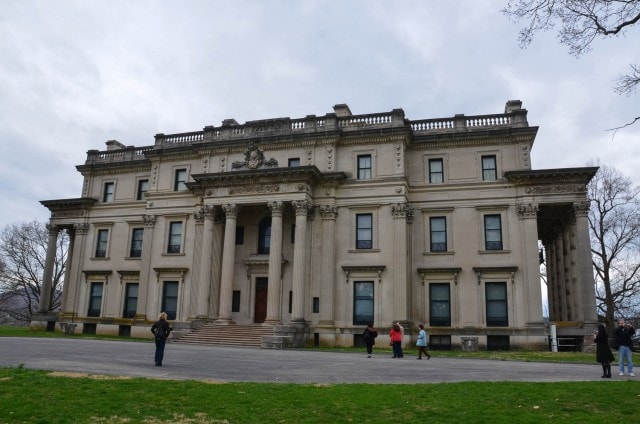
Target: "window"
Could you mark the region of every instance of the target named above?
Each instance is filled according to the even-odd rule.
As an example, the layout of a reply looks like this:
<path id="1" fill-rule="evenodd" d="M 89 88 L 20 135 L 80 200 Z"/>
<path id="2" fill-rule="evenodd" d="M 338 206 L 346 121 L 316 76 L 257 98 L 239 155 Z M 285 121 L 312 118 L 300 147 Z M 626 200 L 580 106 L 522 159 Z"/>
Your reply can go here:
<path id="1" fill-rule="evenodd" d="M 497 174 L 496 155 L 487 155 L 481 157 L 482 167 L 482 176 L 483 180 L 488 181 L 492 181 L 497 180 Z"/>
<path id="2" fill-rule="evenodd" d="M 293 313 L 292 312 L 293 294 L 293 291 L 289 291 L 288 311 L 289 314 Z"/>
<path id="3" fill-rule="evenodd" d="M 162 299 L 161 304 L 161 311 L 166 312 L 169 320 L 175 320 L 177 315 L 178 288 L 178 281 L 165 281 L 163 285 Z"/>
<path id="4" fill-rule="evenodd" d="M 430 322 L 430 326 L 451 326 L 451 316 L 450 293 L 450 287 L 448 283 L 433 283 L 429 285 L 429 300 Z"/>
<path id="5" fill-rule="evenodd" d="M 270 250 L 271 224 L 271 217 L 266 217 L 261 220 L 259 224 L 258 245 L 258 254 L 269 254 Z"/>
<path id="6" fill-rule="evenodd" d="M 143 180 L 139 180 L 138 183 L 137 191 L 136 196 L 136 200 L 144 200 L 145 198 L 145 194 L 148 190 L 148 181 L 149 180 L 145 179 Z"/>
<path id="7" fill-rule="evenodd" d="M 175 172 L 174 187 L 174 191 L 183 191 L 187 190 L 186 184 L 187 174 L 187 170 L 185 169 L 177 169 Z"/>
<path id="8" fill-rule="evenodd" d="M 354 284 L 354 296 L 353 319 L 353 325 L 365 325 L 374 322 L 374 283 L 371 281 L 356 281 Z"/>
<path id="9" fill-rule="evenodd" d="M 123 312 L 123 318 L 132 318 L 136 315 L 137 309 L 138 293 L 139 283 L 127 283 L 125 287 L 125 294 Z"/>
<path id="10" fill-rule="evenodd" d="M 373 232 L 372 225 L 373 220 L 372 218 L 372 214 L 368 213 L 364 214 L 356 214 L 356 249 L 372 249 L 372 236 Z"/>
<path id="11" fill-rule="evenodd" d="M 443 183 L 444 179 L 443 160 L 441 159 L 429 159 L 428 166 L 429 164 L 429 183 Z"/>
<path id="12" fill-rule="evenodd" d="M 503 248 L 502 236 L 501 227 L 501 215 L 484 215 L 485 239 L 485 250 L 502 250 Z"/>
<path id="13" fill-rule="evenodd" d="M 290 240 L 292 244 L 295 243 L 295 232 L 296 228 L 295 224 L 292 224 L 291 229 L 291 238 Z"/>
<path id="14" fill-rule="evenodd" d="M 430 217 L 430 252 L 447 252 L 447 242 L 446 221 L 446 217 Z"/>
<path id="15" fill-rule="evenodd" d="M 300 159 L 298 158 L 291 158 L 289 159 L 288 160 L 288 167 L 299 167 L 300 165 Z"/>
<path id="16" fill-rule="evenodd" d="M 107 228 L 98 230 L 96 247 L 95 256 L 97 258 L 105 258 L 107 255 L 108 235 L 109 231 Z"/>
<path id="17" fill-rule="evenodd" d="M 182 222 L 171 222 L 169 228 L 169 236 L 168 240 L 167 253 L 181 253 L 182 229 Z"/>
<path id="18" fill-rule="evenodd" d="M 87 316 L 92 317 L 99 317 L 101 314 L 101 308 L 103 292 L 103 287 L 104 283 L 98 282 L 92 282 L 90 288 L 89 305 L 88 309 Z"/>
<path id="19" fill-rule="evenodd" d="M 371 155 L 357 155 L 357 179 L 371 179 Z"/>
<path id="20" fill-rule="evenodd" d="M 313 297 L 313 304 L 312 313 L 319 313 L 320 306 L 319 297 Z"/>
<path id="21" fill-rule="evenodd" d="M 113 202 L 114 198 L 115 183 L 113 182 L 107 182 L 104 184 L 104 188 L 102 201 L 106 203 L 108 203 Z"/>
<path id="22" fill-rule="evenodd" d="M 232 293 L 232 312 L 240 312 L 241 291 L 239 290 L 234 290 Z"/>
<path id="23" fill-rule="evenodd" d="M 505 282 L 489 282 L 485 284 L 486 310 L 486 316 L 487 326 L 508 326 L 507 305 L 507 291 Z"/>
<path id="24" fill-rule="evenodd" d="M 243 245 L 244 243 L 244 226 L 236 226 L 236 233 L 235 244 L 238 245 Z"/>
<path id="25" fill-rule="evenodd" d="M 132 231 L 130 251 L 129 256 L 133 258 L 137 258 L 141 257 L 143 240 L 144 228 L 133 228 Z"/>

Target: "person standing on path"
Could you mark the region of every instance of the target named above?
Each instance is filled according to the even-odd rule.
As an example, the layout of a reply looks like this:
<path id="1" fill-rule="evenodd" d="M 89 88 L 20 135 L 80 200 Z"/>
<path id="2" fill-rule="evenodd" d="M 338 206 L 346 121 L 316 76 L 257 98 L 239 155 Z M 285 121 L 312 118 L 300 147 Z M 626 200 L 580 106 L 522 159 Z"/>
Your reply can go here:
<path id="1" fill-rule="evenodd" d="M 633 372 L 632 351 L 632 342 L 631 338 L 635 333 L 635 329 L 627 322 L 621 318 L 618 322 L 618 326 L 614 332 L 614 342 L 618 349 L 619 371 L 619 376 L 624 376 L 624 362 L 627 361 L 628 374 L 631 378 L 636 376 Z"/>
<path id="2" fill-rule="evenodd" d="M 397 322 L 397 323 L 393 324 L 389 334 L 390 338 L 390 342 L 393 349 L 393 358 L 403 358 L 402 343 L 402 338 L 403 330 L 401 325 Z"/>
<path id="3" fill-rule="evenodd" d="M 611 378 L 611 364 L 614 360 L 614 357 L 609 346 L 608 336 L 605 325 L 601 322 L 598 326 L 598 330 L 595 336 L 594 341 L 596 344 L 596 361 L 602 364 L 603 373 L 602 378 Z"/>
<path id="4" fill-rule="evenodd" d="M 155 350 L 155 366 L 162 366 L 162 364 L 166 342 L 167 339 L 172 329 L 167 320 L 167 315 L 164 311 L 159 315 L 159 319 L 151 326 L 151 331 L 154 335 L 156 349 Z"/>
<path id="5" fill-rule="evenodd" d="M 422 354 L 424 353 L 428 360 L 432 356 L 426 351 L 427 343 L 427 335 L 423 324 L 419 324 L 419 331 L 417 340 L 416 345 L 418 348 L 418 360 L 422 360 Z"/>
<path id="6" fill-rule="evenodd" d="M 368 358 L 371 358 L 372 353 L 373 345 L 375 345 L 375 339 L 378 335 L 377 331 L 373 325 L 373 323 L 369 323 L 367 327 L 363 333 L 363 337 L 365 342 Z"/>

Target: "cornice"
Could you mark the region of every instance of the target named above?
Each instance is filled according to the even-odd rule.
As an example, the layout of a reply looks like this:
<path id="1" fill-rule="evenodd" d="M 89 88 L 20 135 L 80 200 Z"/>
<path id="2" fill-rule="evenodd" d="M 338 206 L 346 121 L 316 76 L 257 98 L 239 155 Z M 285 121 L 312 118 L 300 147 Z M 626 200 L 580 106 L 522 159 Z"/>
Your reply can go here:
<path id="1" fill-rule="evenodd" d="M 532 170 L 510 171 L 505 172 L 504 175 L 508 181 L 517 186 L 530 186 L 570 184 L 586 186 L 598 171 L 599 167 L 582 167 L 578 168 L 568 168 L 548 169 Z"/>
<path id="2" fill-rule="evenodd" d="M 344 172 L 321 173 L 316 166 L 300 166 L 302 167 L 284 168 L 263 168 L 251 170 L 245 170 L 216 173 L 198 174 L 191 175 L 195 182 L 191 182 L 185 183 L 190 190 L 202 190 L 206 188 L 229 187 L 247 185 L 300 182 L 304 182 L 313 185 L 325 184 L 329 183 L 340 184 L 345 181 L 347 177 Z"/>
<path id="3" fill-rule="evenodd" d="M 129 171 L 150 171 L 151 167 L 151 161 L 147 158 L 142 160 L 128 161 L 114 162 L 94 163 L 81 165 L 77 165 L 76 168 L 82 175 L 99 175 L 110 174 L 116 171 L 126 170 Z"/>
<path id="4" fill-rule="evenodd" d="M 92 198 L 81 197 L 83 198 L 62 199 L 52 200 L 44 200 L 39 202 L 47 208 L 52 212 L 64 211 L 77 210 L 84 210 L 88 209 L 96 203 L 98 199 Z"/>
<path id="5" fill-rule="evenodd" d="M 470 147 L 490 144 L 491 145 L 511 144 L 526 143 L 532 145 L 539 127 L 525 127 L 523 128 L 513 128 L 489 130 L 471 130 L 467 132 L 455 132 L 420 135 L 415 136 L 410 146 L 411 150 L 421 150 L 458 147 Z"/>

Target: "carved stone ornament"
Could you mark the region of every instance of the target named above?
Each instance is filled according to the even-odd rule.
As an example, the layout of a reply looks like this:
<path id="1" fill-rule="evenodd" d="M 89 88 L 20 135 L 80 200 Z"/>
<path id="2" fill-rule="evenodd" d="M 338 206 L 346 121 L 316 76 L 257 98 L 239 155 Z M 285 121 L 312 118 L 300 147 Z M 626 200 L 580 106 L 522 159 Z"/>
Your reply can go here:
<path id="1" fill-rule="evenodd" d="M 392 204 L 391 207 L 392 214 L 394 218 L 404 218 L 408 217 L 411 213 L 411 209 L 408 204 L 409 203 L 395 203 L 397 204 Z"/>
<path id="2" fill-rule="evenodd" d="M 521 203 L 516 205 L 516 211 L 518 215 L 521 219 L 526 218 L 537 218 L 538 206 L 537 204 L 525 204 Z"/>
<path id="3" fill-rule="evenodd" d="M 564 193 L 581 192 L 585 192 L 587 188 L 583 185 L 573 184 L 553 185 L 537 186 L 527 187 L 525 190 L 526 193 L 536 194 L 553 193 Z"/>
<path id="4" fill-rule="evenodd" d="M 580 216 L 583 217 L 588 216 L 589 211 L 590 207 L 590 201 L 584 201 L 582 202 L 577 202 L 573 203 L 573 209 L 576 216 Z"/>
<path id="5" fill-rule="evenodd" d="M 236 161 L 232 163 L 232 168 L 235 169 L 240 168 L 257 169 L 263 167 L 274 167 L 278 166 L 278 162 L 273 158 L 266 160 L 263 152 L 253 141 L 245 151 L 245 161 Z"/>
<path id="6" fill-rule="evenodd" d="M 157 220 L 157 218 L 155 215 L 151 214 L 148 214 L 143 217 L 143 219 L 145 227 L 149 227 L 150 228 L 154 227 Z"/>
<path id="7" fill-rule="evenodd" d="M 326 219 L 335 220 L 337 216 L 338 212 L 338 210 L 337 206 L 333 205 L 322 205 L 318 208 L 323 219 Z"/>
<path id="8" fill-rule="evenodd" d="M 77 223 L 73 224 L 74 231 L 76 235 L 86 235 L 89 229 L 89 224 L 87 223 Z"/>
<path id="9" fill-rule="evenodd" d="M 234 187 L 228 189 L 228 193 L 237 195 L 248 194 L 253 194 L 274 193 L 280 191 L 280 186 L 277 184 L 263 184 L 259 185 L 253 185 Z"/>

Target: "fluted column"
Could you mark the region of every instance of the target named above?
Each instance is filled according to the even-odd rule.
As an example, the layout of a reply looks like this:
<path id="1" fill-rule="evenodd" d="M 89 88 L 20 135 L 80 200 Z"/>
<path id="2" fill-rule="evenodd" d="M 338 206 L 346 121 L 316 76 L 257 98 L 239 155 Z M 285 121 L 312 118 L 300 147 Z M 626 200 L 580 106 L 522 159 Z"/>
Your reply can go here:
<path id="1" fill-rule="evenodd" d="M 208 311 L 208 300 L 210 293 L 211 272 L 214 232 L 214 213 L 215 211 L 213 206 L 203 206 L 202 211 L 204 221 L 202 238 L 202 242 L 198 276 L 199 276 L 193 295 L 196 295 L 196 318 L 207 319 Z"/>
<path id="2" fill-rule="evenodd" d="M 213 225 L 213 236 L 211 262 L 211 281 L 209 291 L 209 309 L 208 314 L 209 318 L 217 318 L 219 313 L 219 304 L 221 280 L 221 261 L 224 224 L 222 214 L 219 208 L 214 212 Z"/>
<path id="3" fill-rule="evenodd" d="M 578 320 L 586 322 L 597 322 L 595 287 L 595 283 L 593 275 L 593 269 L 589 234 L 588 213 L 590 205 L 589 201 L 584 202 L 574 203 L 574 208 L 576 219 L 577 266 L 579 290 L 576 296 L 581 300 L 578 309 Z"/>
<path id="4" fill-rule="evenodd" d="M 296 213 L 294 254 L 293 269 L 293 288 L 292 311 L 292 322 L 305 322 L 305 293 L 306 283 L 305 278 L 306 274 L 306 247 L 307 225 L 307 215 L 311 207 L 308 201 L 305 200 L 301 201 L 293 201 L 292 204 Z"/>
<path id="5" fill-rule="evenodd" d="M 280 322 L 281 318 L 281 289 L 282 245 L 282 229 L 283 221 L 282 216 L 283 204 L 280 200 L 267 203 L 272 215 L 271 225 L 271 232 L 269 262 L 267 308 L 267 315 L 265 321 L 266 323 L 275 324 Z"/>
<path id="6" fill-rule="evenodd" d="M 83 284 L 81 258 L 83 254 L 86 242 L 86 236 L 90 225 L 86 223 L 78 223 L 73 225 L 73 229 L 70 232 L 70 242 L 68 254 L 68 265 L 65 274 L 65 280 L 63 292 L 63 301 L 62 308 L 63 314 L 70 316 L 73 320 L 78 311 L 78 303 L 79 291 Z"/>
<path id="7" fill-rule="evenodd" d="M 320 292 L 320 301 L 319 324 L 329 326 L 334 325 L 334 319 L 335 275 L 335 226 L 338 210 L 335 205 L 327 205 L 325 206 L 320 206 L 319 210 L 322 217 L 322 272 Z"/>
<path id="8" fill-rule="evenodd" d="M 522 277 L 521 281 L 522 287 L 515 288 L 515 290 L 522 290 L 525 295 L 516 297 L 524 301 L 519 307 L 523 308 L 525 313 L 522 316 L 525 325 L 529 325 L 533 323 L 540 325 L 543 321 L 541 308 L 542 300 L 540 286 L 540 267 L 538 246 L 537 213 L 539 208 L 537 204 L 520 204 L 516 206 L 516 210 L 521 226 L 521 246 L 523 258 L 523 262 Z"/>
<path id="9" fill-rule="evenodd" d="M 47 224 L 48 236 L 47 250 L 45 264 L 43 272 L 41 292 L 39 302 L 38 313 L 45 313 L 49 312 L 51 305 L 51 296 L 53 273 L 54 266 L 56 255 L 57 242 L 59 229 L 57 226 L 51 224 Z"/>
<path id="10" fill-rule="evenodd" d="M 228 204 L 221 206 L 224 212 L 226 217 L 224 241 L 221 276 L 221 282 L 218 323 L 232 323 L 231 315 L 232 309 L 232 296 L 234 275 L 236 224 L 239 206 L 235 204 Z"/>
<path id="11" fill-rule="evenodd" d="M 136 319 L 140 320 L 148 318 L 156 319 L 156 315 L 160 305 L 155 308 L 153 303 L 149 301 L 149 297 L 151 282 L 151 265 L 152 249 L 155 225 L 157 221 L 157 217 L 152 214 L 148 214 L 143 217 L 144 224 L 143 241 L 141 261 L 139 288 Z"/>

